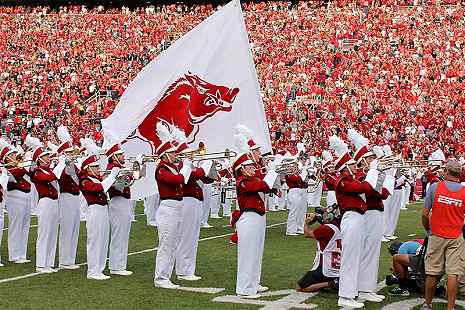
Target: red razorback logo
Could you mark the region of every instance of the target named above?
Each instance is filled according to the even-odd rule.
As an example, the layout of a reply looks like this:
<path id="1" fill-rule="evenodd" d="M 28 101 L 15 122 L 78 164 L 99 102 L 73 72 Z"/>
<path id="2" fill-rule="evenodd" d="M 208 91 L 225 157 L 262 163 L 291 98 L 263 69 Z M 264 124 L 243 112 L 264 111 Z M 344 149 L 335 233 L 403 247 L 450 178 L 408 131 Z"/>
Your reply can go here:
<path id="1" fill-rule="evenodd" d="M 151 144 L 153 152 L 159 146 L 160 141 L 156 133 L 156 124 L 161 121 L 170 129 L 175 126 L 184 131 L 189 143 L 194 141 L 195 137 L 199 130 L 199 124 L 219 111 L 224 111 L 228 112 L 232 110 L 232 105 L 239 91 L 239 88 L 232 88 L 212 84 L 189 72 L 182 77 L 178 79 L 169 87 L 150 113 L 146 117 L 135 132 L 130 135 L 128 139 L 138 138 Z"/>

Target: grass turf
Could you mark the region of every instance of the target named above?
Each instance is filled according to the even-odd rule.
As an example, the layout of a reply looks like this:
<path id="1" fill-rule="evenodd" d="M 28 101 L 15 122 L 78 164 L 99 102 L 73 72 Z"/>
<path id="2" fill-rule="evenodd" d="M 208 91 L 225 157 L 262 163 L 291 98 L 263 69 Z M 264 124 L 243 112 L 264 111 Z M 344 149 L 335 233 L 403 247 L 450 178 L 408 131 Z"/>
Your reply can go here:
<path id="1" fill-rule="evenodd" d="M 135 271 L 131 277 L 114 276 L 108 281 L 95 281 L 86 279 L 86 265 L 77 270 L 63 270 L 55 274 L 38 275 L 7 282 L 0 284 L 1 295 L 0 309 L 180 309 L 184 308 L 199 309 L 257 309 L 263 307 L 259 305 L 239 304 L 212 301 L 214 297 L 235 294 L 237 246 L 229 244 L 229 234 L 233 233 L 232 228 L 228 226 L 229 218 L 208 220 L 215 227 L 208 229 L 201 229 L 200 239 L 212 238 L 199 241 L 196 274 L 202 276 L 202 280 L 195 282 L 178 281 L 173 275 L 172 281 L 183 286 L 226 288 L 223 292 L 214 295 L 189 291 L 156 289 L 153 285 L 156 250 L 133 254 L 128 257 L 128 270 Z M 267 229 L 263 262 L 261 283 L 270 287 L 270 291 L 294 289 L 296 283 L 312 266 L 316 244 L 314 240 L 306 239 L 301 235 L 297 237 L 285 236 L 285 227 L 288 211 L 267 212 L 267 225 L 274 225 Z M 35 243 L 37 228 L 31 227 L 29 240 L 28 257 L 33 263 L 20 265 L 9 263 L 7 253 L 7 233 L 5 230 L 0 251 L 5 267 L 0 268 L 0 280 L 35 273 Z M 132 224 L 129 246 L 130 253 L 153 249 L 158 245 L 157 232 L 156 227 L 147 226 L 145 215 L 137 215 L 138 222 Z M 425 237 L 420 220 L 421 203 L 411 203 L 406 211 L 401 211 L 396 233 L 401 241 Z M 314 296 L 310 295 L 303 303 L 318 305 L 316 309 L 338 309 L 336 293 L 324 291 Z M 387 251 L 388 243 L 383 243 L 382 247 L 378 280 L 384 279 L 392 265 L 392 258 Z M 364 309 L 379 309 L 393 302 L 424 297 L 420 294 L 413 293 L 408 297 L 387 296 L 382 303 L 367 302 Z M 86 262 L 85 244 L 86 240 L 85 222 L 81 223 L 76 263 Z M 271 296 L 260 299 L 268 301 L 277 300 L 285 296 Z M 136 214 L 143 213 L 142 203 L 137 203 Z M 31 225 L 37 225 L 37 219 L 32 216 Z M 438 303 L 435 308 L 444 308 L 445 304 Z M 386 293 L 387 288 L 383 288 L 380 293 Z M 107 268 L 103 273 L 110 274 Z"/>

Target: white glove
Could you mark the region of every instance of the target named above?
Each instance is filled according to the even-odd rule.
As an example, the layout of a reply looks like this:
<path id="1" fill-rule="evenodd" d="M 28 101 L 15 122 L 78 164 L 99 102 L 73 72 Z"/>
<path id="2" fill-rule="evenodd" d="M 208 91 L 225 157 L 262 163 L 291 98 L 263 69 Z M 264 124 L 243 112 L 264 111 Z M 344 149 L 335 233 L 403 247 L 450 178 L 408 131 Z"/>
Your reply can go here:
<path id="1" fill-rule="evenodd" d="M 277 189 L 279 189 L 281 186 L 281 181 L 279 176 L 279 174 L 277 178 L 276 178 L 272 188 Z"/>
<path id="2" fill-rule="evenodd" d="M 378 179 L 379 171 L 376 169 L 371 169 L 371 166 L 370 168 L 365 179 L 366 183 L 367 181 L 373 189 L 376 189 L 377 179 Z"/>
<path id="3" fill-rule="evenodd" d="M 189 159 L 185 158 L 184 158 L 182 163 L 184 167 L 185 166 L 186 166 L 190 168 L 192 172 L 195 168 L 193 164 Z"/>
<path id="4" fill-rule="evenodd" d="M 116 167 L 115 166 L 112 170 L 112 171 L 101 183 L 104 191 L 106 192 L 112 186 L 116 179 L 112 174 L 114 168 L 118 168 Z"/>
<path id="5" fill-rule="evenodd" d="M 136 161 L 140 164 L 142 165 L 143 163 L 143 156 L 144 155 L 140 154 L 136 156 Z"/>
<path id="6" fill-rule="evenodd" d="M 278 176 L 278 174 L 273 170 L 269 171 L 268 171 L 263 180 L 264 181 L 265 181 L 270 189 L 272 189 L 275 182 Z"/>
<path id="7" fill-rule="evenodd" d="M 5 192 L 9 179 L 8 172 L 7 168 L 3 167 L 1 172 L 0 179 L 0 185 Z M 0 212 L 2 212 L 1 209 Z"/>
<path id="8" fill-rule="evenodd" d="M 395 178 L 391 175 L 386 175 L 386 177 L 383 183 L 383 188 L 385 188 L 389 193 L 391 195 L 393 194 L 394 188 Z"/>
<path id="9" fill-rule="evenodd" d="M 376 159 L 374 160 L 370 163 L 370 169 L 374 169 L 376 170 L 378 169 L 379 161 Z"/>
<path id="10" fill-rule="evenodd" d="M 396 172 L 396 169 L 394 168 L 390 168 L 389 170 L 388 168 L 385 172 L 388 177 L 388 175 L 390 176 L 394 176 Z"/>
<path id="11" fill-rule="evenodd" d="M 52 170 L 53 174 L 55 175 L 57 179 L 60 179 L 62 173 L 66 166 L 65 160 L 65 156 L 63 155 L 62 154 L 59 158 L 57 166 Z"/>
<path id="12" fill-rule="evenodd" d="M 269 171 L 275 171 L 276 167 L 276 163 L 272 162 L 271 162 L 266 166 L 266 170 Z"/>
<path id="13" fill-rule="evenodd" d="M 303 182 L 304 181 L 305 183 L 307 176 L 308 172 L 307 171 L 305 168 L 301 173 L 300 176 Z"/>
<path id="14" fill-rule="evenodd" d="M 207 175 L 209 174 L 212 167 L 212 163 L 213 164 L 211 160 L 205 160 L 204 162 L 203 160 L 200 166 L 200 168 L 202 168 L 206 176 Z"/>
<path id="15" fill-rule="evenodd" d="M 111 177 L 116 178 L 118 174 L 121 169 L 118 167 L 114 167 L 111 169 L 110 176 L 113 176 Z"/>
<path id="16" fill-rule="evenodd" d="M 180 174 L 183 175 L 184 179 L 184 183 L 187 184 L 189 180 L 189 178 L 191 174 L 193 169 L 188 165 L 184 165 L 184 160 L 183 162 L 183 166 L 180 171 Z M 192 163 L 191 164 L 192 166 Z"/>
<path id="17" fill-rule="evenodd" d="M 218 174 L 217 169 L 217 165 L 215 164 L 214 163 L 211 167 L 209 172 L 207 176 L 211 179 L 217 179 L 219 177 Z"/>
<path id="18" fill-rule="evenodd" d="M 228 183 L 228 179 L 226 177 L 222 177 L 221 180 L 221 185 L 223 186 L 227 184 Z"/>
<path id="19" fill-rule="evenodd" d="M 406 179 L 404 175 L 401 176 L 397 179 L 395 183 L 395 187 L 397 187 L 401 185 Z"/>

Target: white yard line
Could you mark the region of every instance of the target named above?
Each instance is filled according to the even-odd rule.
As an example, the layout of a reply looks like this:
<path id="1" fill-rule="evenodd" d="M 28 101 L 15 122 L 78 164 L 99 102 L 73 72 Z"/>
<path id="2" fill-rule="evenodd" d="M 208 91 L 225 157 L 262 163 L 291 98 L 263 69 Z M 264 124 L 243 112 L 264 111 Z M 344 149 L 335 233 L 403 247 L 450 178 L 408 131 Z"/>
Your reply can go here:
<path id="1" fill-rule="evenodd" d="M 7 278 L 3 279 L 0 280 L 0 284 L 8 282 L 27 278 L 39 275 L 42 273 L 31 273 L 29 274 L 28 274 L 11 278 Z M 204 241 L 211 240 L 228 236 L 230 236 L 234 233 L 229 233 L 227 234 L 223 234 L 199 239 L 199 242 Z M 158 250 L 158 247 L 154 247 L 156 248 L 152 248 L 140 251 L 132 252 L 133 253 L 128 253 L 128 256 L 152 252 Z M 288 222 L 283 222 L 281 223 L 272 224 L 265 227 L 270 228 L 282 225 L 287 223 Z M 77 264 L 79 266 L 83 266 L 87 265 L 87 261 L 83 263 Z M 56 269 L 61 270 L 61 267 Z"/>

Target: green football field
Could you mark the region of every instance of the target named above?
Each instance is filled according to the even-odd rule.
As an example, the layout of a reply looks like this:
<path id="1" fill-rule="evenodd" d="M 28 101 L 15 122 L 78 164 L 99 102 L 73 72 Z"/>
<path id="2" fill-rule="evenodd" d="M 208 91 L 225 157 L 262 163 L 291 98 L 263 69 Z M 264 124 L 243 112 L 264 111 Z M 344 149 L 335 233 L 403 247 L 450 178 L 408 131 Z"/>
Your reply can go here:
<path id="1" fill-rule="evenodd" d="M 234 231 L 228 224 L 230 218 L 212 219 L 208 222 L 215 227 L 208 229 L 202 229 L 198 250 L 196 274 L 202 276 L 202 280 L 195 282 L 178 281 L 174 275 L 171 282 L 182 285 L 182 290 L 170 290 L 155 288 L 153 283 L 156 248 L 158 243 L 156 227 L 147 226 L 142 204 L 138 203 L 136 210 L 137 223 L 132 224 L 129 246 L 128 269 L 135 272 L 130 277 L 114 276 L 105 281 L 86 280 L 86 236 L 85 223 L 81 221 L 81 227 L 76 263 L 83 263 L 79 270 L 62 270 L 54 274 L 35 274 L 35 243 L 37 228 L 37 219 L 32 217 L 29 241 L 28 256 L 32 263 L 20 265 L 9 263 L 7 253 L 7 229 L 3 230 L 3 238 L 0 252 L 5 266 L 0 268 L 0 309 L 306 309 L 338 309 L 336 293 L 326 291 L 315 293 L 295 293 L 296 282 L 311 268 L 315 252 L 316 240 L 306 239 L 302 236 L 294 237 L 285 235 L 285 227 L 288 211 L 270 212 L 266 214 L 267 226 L 261 284 L 268 286 L 271 290 L 258 300 L 243 300 L 235 296 L 237 248 L 229 243 L 229 237 Z M 425 237 L 420 221 L 421 203 L 411 203 L 406 211 L 401 211 L 396 233 L 401 241 Z M 422 295 L 413 293 L 408 297 L 395 297 L 387 295 L 383 303 L 366 302 L 364 309 L 418 309 L 423 299 Z M 381 282 L 389 272 L 392 262 L 392 258 L 387 251 L 388 244 L 383 242 L 378 280 Z M 435 299 L 434 309 L 446 309 L 443 299 Z M 381 288 L 380 293 L 384 294 L 387 289 L 380 283 Z M 459 297 L 461 306 L 465 304 L 465 298 Z M 110 274 L 107 268 L 103 273 Z M 5 219 L 5 228 L 9 227 Z"/>

